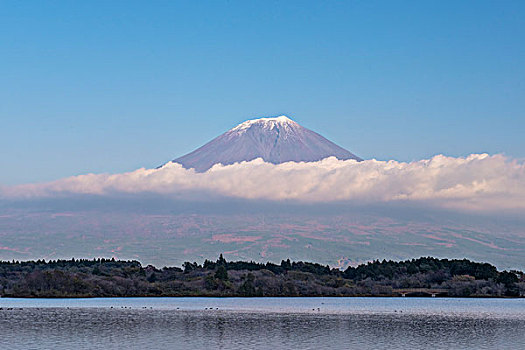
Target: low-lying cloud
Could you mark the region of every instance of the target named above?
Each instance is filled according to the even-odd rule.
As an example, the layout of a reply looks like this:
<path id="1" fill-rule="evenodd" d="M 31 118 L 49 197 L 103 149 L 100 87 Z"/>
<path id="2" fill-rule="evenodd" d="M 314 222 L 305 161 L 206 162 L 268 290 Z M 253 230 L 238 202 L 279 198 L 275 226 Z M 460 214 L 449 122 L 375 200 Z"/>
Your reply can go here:
<path id="1" fill-rule="evenodd" d="M 343 161 L 332 157 L 316 162 L 304 163 L 290 162 L 276 165 L 265 162 L 261 159 L 224 166 L 220 164 L 203 173 L 197 173 L 192 169 L 185 169 L 180 164 L 169 163 L 158 169 L 142 169 L 120 174 L 90 174 L 71 177 L 43 184 L 29 184 L 0 188 L 3 197 L 17 199 L 22 198 L 51 197 L 84 194 L 106 196 L 117 194 L 135 194 L 154 193 L 184 199 L 206 196 L 216 196 L 254 200 L 291 201 L 313 203 L 344 202 L 382 203 L 387 202 L 418 202 L 441 207 L 481 211 L 486 210 L 525 210 L 525 163 L 499 155 L 474 154 L 467 157 L 456 158 L 439 155 L 427 160 L 408 162 L 368 160 L 360 162 L 352 160 Z"/>

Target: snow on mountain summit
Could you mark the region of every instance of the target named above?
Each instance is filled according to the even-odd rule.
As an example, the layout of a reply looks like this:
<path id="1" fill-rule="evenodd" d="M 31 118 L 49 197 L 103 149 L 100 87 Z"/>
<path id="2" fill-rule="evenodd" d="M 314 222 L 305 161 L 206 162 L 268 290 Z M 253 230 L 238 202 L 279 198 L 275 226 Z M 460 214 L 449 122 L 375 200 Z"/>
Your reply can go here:
<path id="1" fill-rule="evenodd" d="M 289 128 L 297 127 L 300 125 L 295 122 L 287 117 L 283 115 L 284 116 L 262 118 L 254 119 L 246 121 L 238 125 L 229 131 L 232 132 L 242 132 L 248 129 L 253 126 L 260 125 L 262 128 L 271 130 L 276 127 Z"/>
<path id="2" fill-rule="evenodd" d="M 261 158 L 265 161 L 275 164 L 291 161 L 302 162 L 314 162 L 332 156 L 342 160 L 353 159 L 358 161 L 363 160 L 358 157 L 316 133 L 303 127 L 294 121 L 285 116 L 262 118 L 245 121 L 192 152 L 172 161 L 181 164 L 186 168 L 193 168 L 198 172 L 204 172 L 216 164 L 220 163 L 224 165 Z"/>

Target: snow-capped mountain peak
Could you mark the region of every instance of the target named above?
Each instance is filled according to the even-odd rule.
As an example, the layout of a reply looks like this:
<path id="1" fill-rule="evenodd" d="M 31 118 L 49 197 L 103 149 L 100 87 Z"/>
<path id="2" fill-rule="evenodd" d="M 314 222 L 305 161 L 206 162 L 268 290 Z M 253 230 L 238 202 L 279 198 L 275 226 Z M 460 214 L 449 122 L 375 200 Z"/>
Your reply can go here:
<path id="1" fill-rule="evenodd" d="M 259 126 L 265 129 L 271 130 L 276 127 L 291 128 L 299 126 L 300 125 L 290 119 L 286 116 L 282 115 L 277 117 L 270 117 L 248 120 L 238 125 L 230 130 L 230 132 L 243 132 L 252 127 L 253 126 Z"/>
<path id="2" fill-rule="evenodd" d="M 277 164 L 291 161 L 302 162 L 314 162 L 332 156 L 342 160 L 351 159 L 359 161 L 362 159 L 328 140 L 322 136 L 302 126 L 285 116 L 279 116 L 249 120 L 240 124 L 194 151 L 172 161 L 183 165 L 186 168 L 193 168 L 198 172 L 206 171 L 214 165 L 219 163 L 225 165 L 262 158 L 266 162 Z"/>

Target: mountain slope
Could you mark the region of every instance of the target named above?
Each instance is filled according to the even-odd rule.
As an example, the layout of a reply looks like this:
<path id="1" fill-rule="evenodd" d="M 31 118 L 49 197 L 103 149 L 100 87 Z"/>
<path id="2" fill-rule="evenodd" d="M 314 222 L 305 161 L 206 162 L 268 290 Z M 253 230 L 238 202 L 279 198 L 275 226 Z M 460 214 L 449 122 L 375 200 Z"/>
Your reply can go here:
<path id="1" fill-rule="evenodd" d="M 255 119 L 242 123 L 192 152 L 172 161 L 183 165 L 186 168 L 193 168 L 199 172 L 204 172 L 217 163 L 227 165 L 243 161 L 248 161 L 258 158 L 270 163 L 277 164 L 289 161 L 304 162 L 317 161 L 332 156 L 344 160 L 348 159 L 363 160 L 353 154 L 328 140 L 322 136 L 304 127 L 284 116 Z"/>

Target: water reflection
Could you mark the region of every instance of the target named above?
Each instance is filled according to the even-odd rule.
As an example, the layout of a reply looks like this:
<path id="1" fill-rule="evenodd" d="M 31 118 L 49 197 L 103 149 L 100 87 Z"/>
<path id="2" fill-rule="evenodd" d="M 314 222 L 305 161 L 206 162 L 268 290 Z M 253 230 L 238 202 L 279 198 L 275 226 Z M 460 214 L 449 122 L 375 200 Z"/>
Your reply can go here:
<path id="1" fill-rule="evenodd" d="M 254 312 L 201 309 L 200 301 L 195 300 L 199 309 L 189 310 L 161 307 L 152 309 L 140 304 L 116 307 L 56 307 L 29 301 L 23 306 L 3 307 L 0 311 L 0 349 L 7 349 L 157 349 L 324 349 L 525 349 L 525 314 L 518 312 L 510 315 L 503 313 L 501 317 L 489 317 L 450 312 L 438 312 L 433 308 L 426 312 L 401 312 L 402 305 L 394 305 L 396 312 L 363 312 L 359 308 L 356 313 L 290 312 Z M 495 306 L 491 316 L 497 316 L 499 312 Z M 285 299 L 284 304 L 296 303 Z M 297 305 L 303 305 L 305 301 L 299 301 Z M 366 303 L 374 303 L 370 298 Z M 517 303 L 519 309 L 523 304 Z"/>

